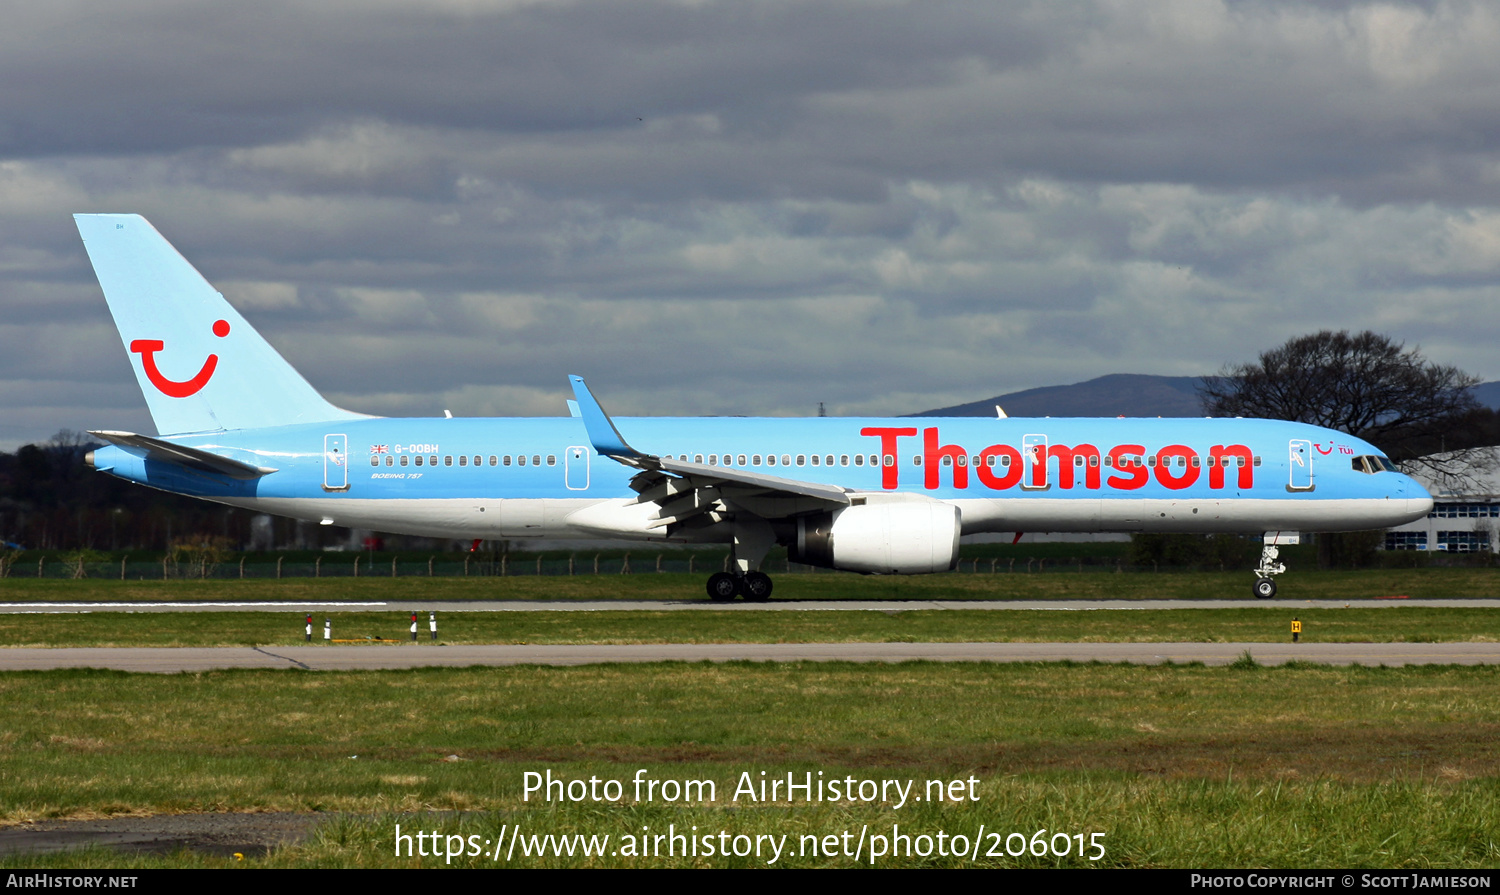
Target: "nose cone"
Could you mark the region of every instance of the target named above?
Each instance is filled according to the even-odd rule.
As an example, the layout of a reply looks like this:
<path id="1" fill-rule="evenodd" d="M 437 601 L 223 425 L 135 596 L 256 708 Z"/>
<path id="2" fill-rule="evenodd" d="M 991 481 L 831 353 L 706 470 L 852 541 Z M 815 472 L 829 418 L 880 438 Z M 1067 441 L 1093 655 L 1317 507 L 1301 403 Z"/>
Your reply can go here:
<path id="1" fill-rule="evenodd" d="M 1407 513 L 1411 521 L 1426 517 L 1432 510 L 1434 502 L 1429 492 L 1419 483 L 1408 476 L 1402 475 L 1403 482 L 1398 494 L 1404 494 Z"/>

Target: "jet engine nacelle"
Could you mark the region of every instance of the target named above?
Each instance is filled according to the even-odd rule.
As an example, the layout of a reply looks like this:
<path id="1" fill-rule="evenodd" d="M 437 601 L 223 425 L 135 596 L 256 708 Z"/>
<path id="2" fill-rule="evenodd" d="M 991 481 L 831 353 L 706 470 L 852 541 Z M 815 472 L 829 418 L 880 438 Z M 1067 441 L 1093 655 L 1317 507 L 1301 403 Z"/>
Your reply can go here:
<path id="1" fill-rule="evenodd" d="M 796 541 L 789 546 L 789 558 L 794 562 L 842 570 L 878 574 L 920 574 L 956 569 L 961 523 L 957 507 L 925 498 L 886 501 L 874 496 L 871 502 L 797 518 Z"/>

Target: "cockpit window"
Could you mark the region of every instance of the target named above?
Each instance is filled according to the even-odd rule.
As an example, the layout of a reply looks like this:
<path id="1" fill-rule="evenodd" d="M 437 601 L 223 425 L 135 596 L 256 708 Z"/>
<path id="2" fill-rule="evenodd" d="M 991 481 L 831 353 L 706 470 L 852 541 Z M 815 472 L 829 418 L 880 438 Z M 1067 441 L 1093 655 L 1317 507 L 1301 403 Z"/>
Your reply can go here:
<path id="1" fill-rule="evenodd" d="M 1399 470 L 1393 462 L 1386 457 L 1375 455 L 1353 456 L 1351 463 L 1353 470 L 1367 474 L 1373 474 L 1384 471 L 1399 472 Z"/>

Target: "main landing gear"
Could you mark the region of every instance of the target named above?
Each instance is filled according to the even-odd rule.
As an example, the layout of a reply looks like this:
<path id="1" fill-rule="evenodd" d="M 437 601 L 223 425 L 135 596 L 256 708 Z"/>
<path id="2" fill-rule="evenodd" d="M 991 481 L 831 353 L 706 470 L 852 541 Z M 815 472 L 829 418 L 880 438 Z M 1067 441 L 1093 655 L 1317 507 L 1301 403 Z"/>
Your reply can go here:
<path id="1" fill-rule="evenodd" d="M 775 534 L 769 523 L 761 517 L 748 513 L 738 513 L 732 524 L 733 537 L 730 556 L 725 571 L 712 574 L 707 583 L 707 591 L 711 600 L 719 602 L 733 601 L 738 595 L 748 602 L 764 602 L 770 599 L 773 588 L 772 579 L 767 575 L 757 570 L 775 541 Z"/>
<path id="2" fill-rule="evenodd" d="M 771 577 L 759 571 L 749 571 L 739 575 L 723 572 L 714 573 L 707 581 L 707 591 L 711 600 L 719 602 L 731 601 L 737 596 L 741 596 L 748 602 L 764 602 L 769 600 L 773 589 L 773 583 Z"/>
<path id="3" fill-rule="evenodd" d="M 1257 599 L 1272 599 L 1278 590 L 1273 576 L 1284 573 L 1287 569 L 1284 563 L 1276 562 L 1280 551 L 1274 543 L 1276 537 L 1265 537 L 1259 566 L 1254 571 L 1258 577 L 1252 589 Z"/>

